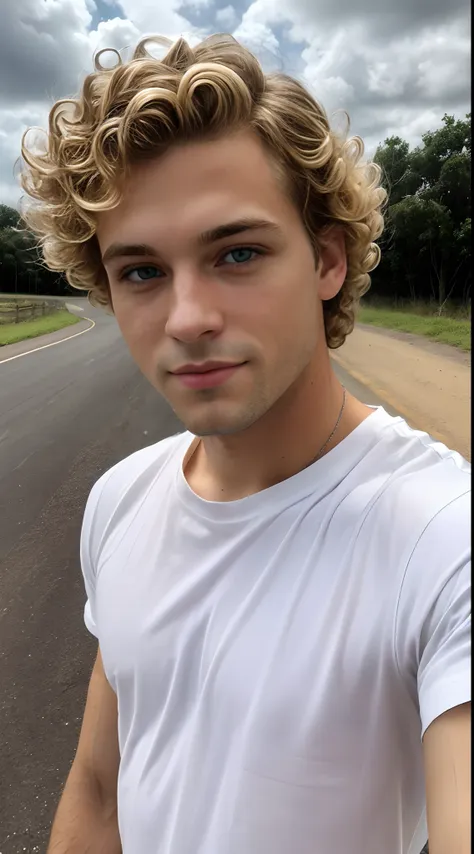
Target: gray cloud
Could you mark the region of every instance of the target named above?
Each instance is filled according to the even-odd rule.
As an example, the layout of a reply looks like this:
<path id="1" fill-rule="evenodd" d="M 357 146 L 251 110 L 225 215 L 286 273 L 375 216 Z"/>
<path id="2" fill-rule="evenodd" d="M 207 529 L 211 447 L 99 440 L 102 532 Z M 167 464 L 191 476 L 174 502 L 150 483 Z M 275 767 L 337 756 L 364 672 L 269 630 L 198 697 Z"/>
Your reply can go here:
<path id="1" fill-rule="evenodd" d="M 99 0 L 73 0 L 57 0 L 47 3 L 42 0 L 0 0 L 2 7 L 0 34 L 0 203 L 17 204 L 20 197 L 19 185 L 14 176 L 14 166 L 20 154 L 21 137 L 26 128 L 37 125 L 46 128 L 49 109 L 57 99 L 76 95 L 84 76 L 92 70 L 93 53 L 100 48 L 111 47 L 123 49 L 136 43 L 141 35 L 155 31 L 173 35 L 183 30 L 192 33 L 196 28 L 178 11 L 179 1 L 167 0 L 158 7 L 155 0 L 118 0 L 109 4 Z M 127 4 L 137 24 L 124 15 Z M 125 17 L 117 17 L 118 10 Z"/>
<path id="2" fill-rule="evenodd" d="M 24 102 L 41 101 L 47 97 L 54 99 L 76 90 L 81 75 L 90 64 L 90 52 L 87 35 L 87 28 L 91 21 L 90 2 L 86 5 L 85 0 L 65 0 L 55 3 L 46 3 L 39 0 L 2 0 L 2 17 L 0 31 L 0 99 L 3 104 L 16 104 Z"/>
<path id="3" fill-rule="evenodd" d="M 470 18 L 467 0 L 454 0 L 448 8 L 443 0 L 400 0 L 396 4 L 389 0 L 364 0 L 360 3 L 344 0 L 253 0 L 246 10 L 235 34 L 251 41 L 263 27 L 268 34 L 280 33 L 280 42 L 297 61 L 298 74 L 331 115 L 338 108 L 349 111 L 352 130 L 366 138 L 368 151 L 373 152 L 376 144 L 392 133 L 398 133 L 415 145 L 423 132 L 439 125 L 444 112 L 463 115 L 470 107 Z"/>
<path id="4" fill-rule="evenodd" d="M 253 0 L 122 0 L 9 0 L 0 0 L 3 9 L 0 33 L 0 201 L 14 202 L 20 195 L 13 178 L 13 167 L 19 151 L 21 133 L 30 125 L 45 125 L 49 108 L 56 99 L 77 93 L 82 77 L 92 69 L 92 54 L 102 46 L 125 50 L 144 34 L 159 33 L 174 38 L 183 33 L 194 43 L 208 32 L 231 30 L 257 53 L 266 70 L 279 69 L 299 76 L 330 113 L 342 107 L 350 113 L 352 131 L 364 137 L 370 154 L 386 136 L 397 133 L 415 145 L 423 132 L 438 126 L 445 112 L 462 115 L 470 108 L 470 49 L 468 0 L 452 0 L 448 8 L 444 0 L 361 0 Z"/>
<path id="5" fill-rule="evenodd" d="M 469 3 L 465 0 L 451 0 L 448 6 L 445 0 L 364 0 L 356 3 L 352 0 L 272 0 L 256 0 L 247 6 L 246 17 L 270 23 L 285 20 L 292 22 L 296 29 L 303 28 L 297 35 L 303 39 L 323 35 L 324 29 L 328 24 L 337 26 L 339 30 L 356 28 L 371 40 L 390 40 L 397 36 L 409 35 L 422 29 L 437 27 L 441 24 L 447 25 L 450 21 L 469 12 Z"/>
<path id="6" fill-rule="evenodd" d="M 222 27 L 223 31 L 230 32 L 237 26 L 239 20 L 234 6 L 228 5 L 217 10 L 215 17 L 217 24 Z"/>
<path id="7" fill-rule="evenodd" d="M 35 103 L 25 103 L 21 107 L 0 109 L 0 203 L 16 205 L 20 196 L 20 187 L 15 168 L 20 155 L 20 141 L 24 131 L 33 126 L 43 127 L 46 125 L 48 108 L 46 103 L 43 107 Z"/>

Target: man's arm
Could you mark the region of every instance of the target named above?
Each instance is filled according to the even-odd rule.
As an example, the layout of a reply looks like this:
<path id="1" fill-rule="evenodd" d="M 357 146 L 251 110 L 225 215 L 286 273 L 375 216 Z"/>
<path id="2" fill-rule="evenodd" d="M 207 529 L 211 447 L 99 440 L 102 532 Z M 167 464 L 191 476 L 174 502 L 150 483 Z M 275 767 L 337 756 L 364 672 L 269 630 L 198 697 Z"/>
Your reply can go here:
<path id="1" fill-rule="evenodd" d="M 423 740 L 429 845 L 429 854 L 469 854 L 471 829 L 470 824 L 470 741 L 471 703 L 465 703 L 446 712 L 433 721 L 426 731 Z"/>
<path id="2" fill-rule="evenodd" d="M 119 763 L 117 706 L 116 697 L 107 680 L 99 651 L 91 676 L 81 732 L 76 754 L 55 818 L 47 854 L 122 854 L 117 819 L 117 783 Z"/>

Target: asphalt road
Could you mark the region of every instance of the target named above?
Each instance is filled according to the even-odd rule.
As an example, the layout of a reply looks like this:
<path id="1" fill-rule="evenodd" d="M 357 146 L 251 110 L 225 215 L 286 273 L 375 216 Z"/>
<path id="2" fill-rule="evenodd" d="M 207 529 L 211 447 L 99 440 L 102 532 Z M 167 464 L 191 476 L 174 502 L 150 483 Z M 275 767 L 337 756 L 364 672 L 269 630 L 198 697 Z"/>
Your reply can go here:
<path id="1" fill-rule="evenodd" d="M 90 332 L 0 365 L 0 817 L 0 853 L 44 852 L 57 799 L 73 758 L 95 646 L 82 623 L 84 596 L 78 558 L 78 541 L 84 504 L 92 484 L 102 472 L 131 452 L 181 429 L 179 422 L 134 366 L 112 318 L 88 308 L 87 313 L 98 324 Z M 0 361 L 8 354 L 0 351 Z"/>
<path id="2" fill-rule="evenodd" d="M 103 471 L 133 451 L 182 429 L 174 414 L 137 371 L 122 341 L 114 319 L 87 306 L 86 314 L 97 323 L 94 329 L 51 347 L 1 363 L 2 359 L 23 352 L 25 344 L 0 354 L 0 854 L 45 852 L 54 811 L 73 757 L 81 720 L 89 675 L 95 653 L 95 644 L 83 625 L 84 594 L 78 556 L 79 533 L 84 505 L 90 488 Z M 336 365 L 337 372 L 350 391 L 369 404 L 381 402 Z M 83 330 L 77 326 L 47 341 Z M 25 346 L 31 350 L 45 343 L 38 340 Z"/>

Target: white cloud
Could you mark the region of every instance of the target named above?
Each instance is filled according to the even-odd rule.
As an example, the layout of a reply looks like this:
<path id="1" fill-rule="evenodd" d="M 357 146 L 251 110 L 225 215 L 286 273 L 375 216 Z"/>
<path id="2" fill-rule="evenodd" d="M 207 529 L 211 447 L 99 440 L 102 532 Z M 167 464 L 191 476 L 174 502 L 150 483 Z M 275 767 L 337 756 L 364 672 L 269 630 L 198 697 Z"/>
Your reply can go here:
<path id="1" fill-rule="evenodd" d="M 302 46 L 300 76 L 329 114 L 338 109 L 347 109 L 351 119 L 351 130 L 365 137 L 367 150 L 372 154 L 378 142 L 395 133 L 405 137 L 411 144 L 417 144 L 422 133 L 440 125 L 443 113 L 465 114 L 470 108 L 470 73 L 469 8 L 466 0 L 453 0 L 448 9 L 443 0 L 400 0 L 396 5 L 390 0 L 367 0 L 356 4 L 349 0 L 277 0 L 255 0 L 247 8 L 238 32 L 245 31 L 247 38 L 257 40 L 260 30 L 284 32 L 287 48 L 293 43 Z"/>
<path id="2" fill-rule="evenodd" d="M 471 48 L 470 32 L 462 19 L 433 33 L 431 39 L 427 33 L 419 49 L 418 75 L 419 86 L 428 96 L 434 99 L 444 98 L 449 101 L 455 98 L 457 93 L 462 97 L 468 91 L 470 82 Z"/>
<path id="3" fill-rule="evenodd" d="M 116 6 L 122 10 L 124 17 L 133 23 L 140 33 L 164 35 L 174 39 L 184 34 L 189 34 L 198 30 L 181 12 L 183 5 L 182 0 L 133 0 L 116 0 Z"/>
<path id="4" fill-rule="evenodd" d="M 266 70 L 282 69 L 299 76 L 330 114 L 342 108 L 349 112 L 352 132 L 362 135 L 369 153 L 386 137 L 396 133 L 416 145 L 424 131 L 438 127 L 445 112 L 461 116 L 470 109 L 470 24 L 467 0 L 429 0 L 360 0 L 241 0 L 219 8 L 216 0 L 0 0 L 2 15 L 0 34 L 0 201 L 15 201 L 19 191 L 13 180 L 13 165 L 19 154 L 21 132 L 28 126 L 46 123 L 48 110 L 55 99 L 75 94 L 84 75 L 92 70 L 92 55 L 98 49 L 112 47 L 124 53 L 145 34 L 161 34 L 173 39 L 183 34 L 193 45 L 210 32 L 231 31 L 256 54 Z"/>
<path id="5" fill-rule="evenodd" d="M 207 9 L 213 5 L 214 0 L 185 0 L 179 7 L 181 12 L 190 10 L 198 11 L 202 11 L 203 9 Z"/>
<path id="6" fill-rule="evenodd" d="M 134 46 L 141 37 L 141 33 L 131 21 L 117 17 L 99 23 L 97 29 L 89 34 L 89 42 L 91 53 L 102 49 L 113 48 L 119 51 L 123 50 L 126 46 L 130 45 Z"/>
<path id="7" fill-rule="evenodd" d="M 125 52 L 127 47 L 134 46 L 142 35 L 160 32 L 173 38 L 181 34 L 189 34 L 190 40 L 198 42 L 203 33 L 179 12 L 180 0 L 170 0 L 158 3 L 154 0 L 120 0 L 114 3 L 114 9 L 122 8 L 125 17 L 121 18 L 115 14 L 92 28 L 93 17 L 97 12 L 95 0 L 20 0 L 2 0 L 2 26 L 0 30 L 0 202 L 16 204 L 20 196 L 19 184 L 14 176 L 15 163 L 20 155 L 21 136 L 29 126 L 47 127 L 48 112 L 56 99 L 73 95 L 77 92 L 85 75 L 91 71 L 93 54 L 101 48 L 112 47 Z"/>
<path id="8" fill-rule="evenodd" d="M 47 126 L 47 122 L 49 106 L 36 103 L 26 103 L 19 107 L 0 110 L 0 162 L 1 166 L 0 175 L 0 202 L 17 206 L 21 191 L 16 168 L 20 155 L 20 145 L 23 134 L 30 128 Z"/>
<path id="9" fill-rule="evenodd" d="M 280 46 L 277 38 L 269 26 L 263 23 L 257 22 L 248 23 L 243 21 L 234 33 L 235 37 L 251 50 L 257 54 L 263 51 L 278 52 Z"/>
<path id="10" fill-rule="evenodd" d="M 237 26 L 238 18 L 236 11 L 232 5 L 229 5 L 218 10 L 215 17 L 217 25 L 225 31 L 230 32 Z"/>
<path id="11" fill-rule="evenodd" d="M 367 64 L 368 78 L 368 91 L 380 94 L 384 99 L 390 99 L 394 97 L 403 95 L 408 76 L 407 73 L 399 75 L 398 77 L 393 74 L 393 70 L 388 62 L 378 60 Z"/>
<path id="12" fill-rule="evenodd" d="M 315 97 L 329 112 L 339 108 L 347 108 L 353 100 L 355 96 L 354 87 L 341 77 L 330 76 L 322 78 L 315 77 L 313 83 L 313 73 L 310 65 L 305 69 L 304 76 L 308 83 L 308 88 L 313 91 Z"/>

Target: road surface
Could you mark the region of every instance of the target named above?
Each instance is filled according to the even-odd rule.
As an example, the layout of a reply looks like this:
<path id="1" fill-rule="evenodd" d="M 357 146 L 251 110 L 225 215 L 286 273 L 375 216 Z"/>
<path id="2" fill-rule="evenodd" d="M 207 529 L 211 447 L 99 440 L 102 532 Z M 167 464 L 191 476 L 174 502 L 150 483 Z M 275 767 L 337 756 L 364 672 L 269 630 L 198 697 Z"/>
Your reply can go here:
<path id="1" fill-rule="evenodd" d="M 82 615 L 84 595 L 78 557 L 79 533 L 83 509 L 90 488 L 101 473 L 129 453 L 181 429 L 176 417 L 137 371 L 122 341 L 114 319 L 87 306 L 86 314 L 97 323 L 91 331 L 78 335 L 88 324 L 46 337 L 49 344 L 72 332 L 76 337 L 37 351 L 46 342 L 37 340 L 0 351 L 0 379 L 1 399 L 0 432 L 0 854 L 44 852 L 59 794 L 68 772 L 77 740 L 89 676 L 96 645 L 83 626 Z M 348 389 L 370 404 L 382 402 L 337 365 L 337 371 Z M 12 358 L 28 348 L 28 355 Z"/>
<path id="2" fill-rule="evenodd" d="M 139 373 L 121 341 L 114 320 L 97 311 L 86 311 L 98 324 L 89 333 L 0 365 L 1 410 L 0 415 L 0 800 L 0 853 L 44 852 L 54 809 L 72 758 L 83 709 L 86 687 L 95 650 L 81 620 L 84 597 L 78 559 L 78 539 L 84 502 L 93 483 L 103 471 L 134 450 L 181 429 L 175 417 Z M 8 355 L 2 347 L 0 360 Z"/>

